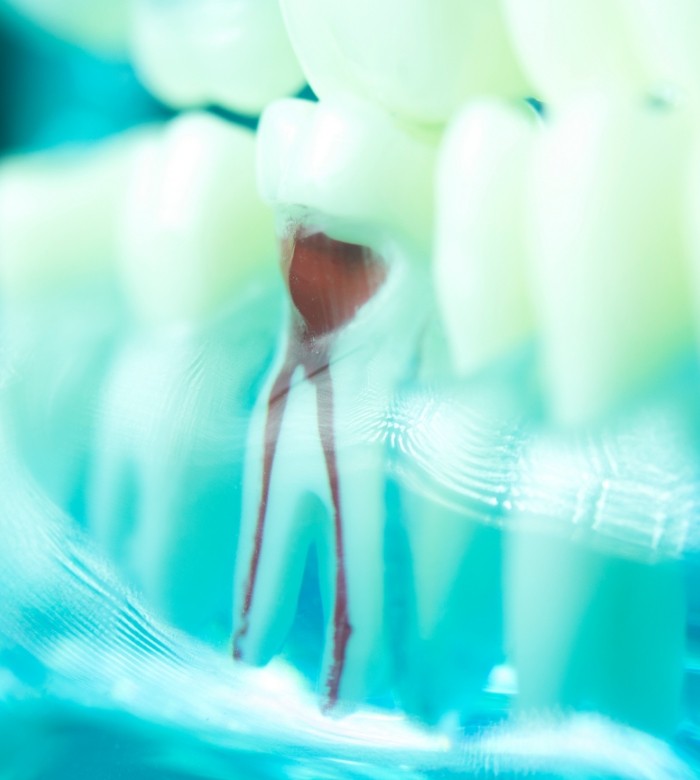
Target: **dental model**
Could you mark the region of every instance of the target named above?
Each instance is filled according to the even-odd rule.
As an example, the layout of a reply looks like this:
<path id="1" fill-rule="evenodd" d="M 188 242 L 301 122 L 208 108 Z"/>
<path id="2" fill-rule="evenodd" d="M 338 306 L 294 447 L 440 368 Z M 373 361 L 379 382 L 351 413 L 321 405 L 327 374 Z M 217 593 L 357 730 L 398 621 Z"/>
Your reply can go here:
<path id="1" fill-rule="evenodd" d="M 304 84 L 304 78 L 289 43 L 276 0 L 134 0 L 132 15 L 132 44 L 135 64 L 144 82 L 160 99 L 177 108 L 196 108 L 214 104 L 246 114 L 257 114 L 273 99 L 298 92 Z"/>
<path id="2" fill-rule="evenodd" d="M 235 546 L 240 477 L 246 426 L 245 410 L 271 352 L 277 325 L 272 284 L 276 251 L 273 214 L 258 198 L 255 186 L 255 149 L 253 133 L 206 113 L 190 113 L 173 120 L 145 144 L 131 166 L 121 231 L 120 261 L 123 283 L 136 323 L 107 378 L 101 402 L 90 498 L 90 524 L 94 535 L 144 593 L 154 607 L 174 624 L 210 641 L 223 643 L 230 634 L 230 581 Z"/>
<path id="3" fill-rule="evenodd" d="M 385 450 L 381 433 L 389 401 L 416 356 L 418 334 L 425 323 L 429 306 L 421 264 L 429 241 L 434 145 L 411 137 L 379 110 L 346 99 L 315 104 L 289 100 L 272 105 L 263 116 L 259 137 L 260 185 L 264 198 L 276 206 L 280 222 L 281 262 L 291 307 L 275 363 L 253 415 L 247 451 L 242 523 L 236 570 L 234 657 L 260 665 L 281 649 L 293 619 L 308 548 L 316 542 L 327 618 L 327 634 L 323 676 L 324 709 L 363 700 L 376 677 L 383 637 Z"/>

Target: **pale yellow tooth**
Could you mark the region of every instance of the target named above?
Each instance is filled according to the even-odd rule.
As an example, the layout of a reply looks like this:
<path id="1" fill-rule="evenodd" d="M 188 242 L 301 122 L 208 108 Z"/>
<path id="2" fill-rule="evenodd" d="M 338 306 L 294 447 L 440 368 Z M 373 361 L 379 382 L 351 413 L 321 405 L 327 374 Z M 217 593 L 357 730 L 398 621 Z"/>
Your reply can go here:
<path id="1" fill-rule="evenodd" d="M 535 96 L 547 102 L 558 103 L 574 93 L 596 89 L 602 90 L 643 93 L 647 86 L 646 74 L 618 0 L 571 0 L 565 3 L 558 0 L 502 0 L 514 46 L 524 69 L 534 86 Z"/>
<path id="2" fill-rule="evenodd" d="M 528 88 L 511 48 L 498 3 L 482 0 L 466 3 L 459 0 L 410 0 L 334 0 L 281 0 L 287 28 L 308 80 L 321 98 L 352 94 L 380 104 L 396 115 L 415 122 L 443 124 L 468 96 L 486 93 L 519 96 L 527 94 Z"/>
<path id="3" fill-rule="evenodd" d="M 271 204 L 301 205 L 355 225 L 362 225 L 364 230 L 389 230 L 395 238 L 403 239 L 427 257 L 432 239 L 433 185 L 436 145 L 434 140 L 413 136 L 379 109 L 353 99 L 330 99 L 317 103 L 295 100 L 280 101 L 271 105 L 262 116 L 259 133 L 259 186 L 264 199 Z"/>
<path id="4" fill-rule="evenodd" d="M 116 265 L 120 208 L 127 183 L 127 171 L 131 160 L 157 131 L 148 126 L 90 148 L 71 148 L 6 159 L 0 165 L 0 292 L 6 298 L 25 298 L 43 291 L 56 290 L 86 278 L 111 273 Z"/>
<path id="5" fill-rule="evenodd" d="M 471 102 L 450 126 L 440 154 L 435 260 L 436 292 L 449 339 L 455 368 L 461 373 L 474 372 L 497 360 L 532 334 L 533 319 L 525 268 L 525 212 L 527 179 L 536 131 L 536 117 L 532 111 L 492 99 Z"/>
<path id="6" fill-rule="evenodd" d="M 133 15 L 133 47 L 137 67 L 147 86 L 161 99 L 177 107 L 198 107 L 213 103 L 242 113 L 257 114 L 273 99 L 297 92 L 303 85 L 304 79 L 287 37 L 277 0 L 176 0 L 162 4 L 153 0 L 135 0 Z"/>
<path id="7" fill-rule="evenodd" d="M 122 254 L 126 283 L 135 307 L 147 321 L 160 321 L 204 316 L 242 289 L 252 277 L 275 265 L 276 251 L 272 213 L 255 194 L 255 136 L 249 131 L 208 114 L 194 112 L 174 120 L 161 137 L 152 139 L 134 166 L 124 219 Z"/>
<path id="8" fill-rule="evenodd" d="M 651 110 L 637 101 L 595 96 L 574 100 L 560 110 L 540 138 L 532 190 L 534 285 L 549 395 L 554 418 L 563 423 L 581 423 L 604 414 L 653 381 L 692 343 L 692 309 L 687 282 L 686 255 L 681 220 L 684 170 L 689 146 L 690 128 L 687 116 L 678 112 Z"/>

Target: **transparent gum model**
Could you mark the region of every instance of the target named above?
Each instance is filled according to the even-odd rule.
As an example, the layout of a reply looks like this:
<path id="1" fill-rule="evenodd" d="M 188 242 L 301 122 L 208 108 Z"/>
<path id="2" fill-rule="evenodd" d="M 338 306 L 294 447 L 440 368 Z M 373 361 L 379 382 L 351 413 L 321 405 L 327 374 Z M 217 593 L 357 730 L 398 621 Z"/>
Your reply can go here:
<path id="1" fill-rule="evenodd" d="M 0 4 L 0 37 L 13 44 L 0 66 L 23 87 L 7 91 L 0 170 L 0 777 L 5 778 L 483 778 L 694 778 L 700 770 L 700 570 L 700 380 L 697 353 L 700 304 L 700 7 L 692 0 L 182 0 L 6 0 Z M 72 113 L 48 98 L 60 75 L 67 66 L 84 102 Z M 44 52 L 31 81 L 18 51 Z M 53 106 L 50 121 L 31 114 L 39 104 Z"/>

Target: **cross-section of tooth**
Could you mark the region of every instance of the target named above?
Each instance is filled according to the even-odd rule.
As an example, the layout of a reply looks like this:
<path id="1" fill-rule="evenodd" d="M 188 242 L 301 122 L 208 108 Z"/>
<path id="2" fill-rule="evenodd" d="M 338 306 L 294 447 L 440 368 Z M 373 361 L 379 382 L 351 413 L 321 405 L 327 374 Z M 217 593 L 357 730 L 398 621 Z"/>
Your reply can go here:
<path id="1" fill-rule="evenodd" d="M 528 92 L 504 27 L 499 4 L 485 0 L 466 3 L 454 0 L 437 3 L 427 0 L 412 0 L 408 5 L 400 0 L 332 0 L 282 0 L 281 4 L 290 37 L 310 84 L 321 98 L 351 94 L 377 102 L 401 117 L 422 123 L 444 123 L 468 96 L 492 93 L 518 97 Z"/>
<path id="2" fill-rule="evenodd" d="M 247 452 L 241 537 L 237 556 L 234 656 L 253 663 L 264 663 L 282 647 L 293 618 L 309 544 L 317 543 L 327 626 L 322 684 L 325 707 L 363 699 L 381 662 L 383 618 L 384 449 L 381 432 L 386 409 L 396 385 L 409 368 L 426 314 L 425 271 L 410 259 L 425 250 L 426 237 L 411 225 L 417 199 L 431 200 L 432 146 L 411 139 L 387 118 L 365 107 L 340 104 L 327 106 L 288 101 L 267 110 L 261 129 L 261 185 L 266 197 L 277 206 L 281 216 L 282 268 L 291 304 L 277 359 L 255 409 Z M 310 495 L 319 511 L 308 511 Z"/>
<path id="3" fill-rule="evenodd" d="M 135 0 L 133 14 L 133 42 L 136 65 L 146 84 L 158 97 L 176 107 L 195 107 L 214 103 L 242 113 L 256 114 L 273 99 L 297 92 L 305 81 L 287 37 L 276 0 L 175 0 L 163 3 L 156 0 Z"/>
<path id="4" fill-rule="evenodd" d="M 435 261 L 436 291 L 451 347 L 454 365 L 459 373 L 472 373 L 492 363 L 528 338 L 532 332 L 533 318 L 527 285 L 524 254 L 526 187 L 536 130 L 536 119 L 533 112 L 493 100 L 483 100 L 469 105 L 454 121 L 442 146 L 438 178 Z"/>
<path id="5" fill-rule="evenodd" d="M 259 200 L 255 187 L 254 134 L 210 115 L 194 113 L 175 120 L 162 135 L 151 140 L 134 163 L 124 216 L 122 267 L 127 291 L 138 325 L 114 363 L 103 393 L 90 499 L 92 530 L 156 607 L 179 626 L 219 641 L 230 634 L 230 582 L 237 526 L 240 473 L 251 394 L 271 356 L 278 319 L 277 308 L 267 292 L 270 272 L 275 270 L 276 246 L 272 212 Z"/>
<path id="6" fill-rule="evenodd" d="M 692 0 L 620 0 L 627 17 L 629 28 L 636 36 L 643 57 L 650 74 L 650 80 L 653 87 L 678 91 L 696 97 L 700 91 L 700 51 L 697 42 L 700 32 L 700 6 Z"/>
<path id="7" fill-rule="evenodd" d="M 56 36 L 72 42 L 107 54 L 124 56 L 128 46 L 129 12 L 129 0 L 104 0 L 98 4 L 90 0 L 6 0 L 9 4 L 15 7 L 23 14 Z"/>
<path id="8" fill-rule="evenodd" d="M 503 4 L 513 43 L 525 71 L 533 84 L 536 97 L 555 104 L 574 93 L 594 89 L 632 91 L 641 94 L 647 85 L 641 61 L 618 0 L 575 0 L 565 3 L 554 0 L 536 0 L 524 3 L 519 0 L 504 0 Z"/>

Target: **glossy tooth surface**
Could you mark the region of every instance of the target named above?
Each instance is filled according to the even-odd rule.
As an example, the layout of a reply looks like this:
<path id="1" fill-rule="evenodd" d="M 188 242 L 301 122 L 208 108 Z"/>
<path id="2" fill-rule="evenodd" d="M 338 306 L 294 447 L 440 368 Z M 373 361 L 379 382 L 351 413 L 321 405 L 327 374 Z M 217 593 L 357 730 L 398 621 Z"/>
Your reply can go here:
<path id="1" fill-rule="evenodd" d="M 520 0 L 504 0 L 503 5 L 514 47 L 539 99 L 556 104 L 575 93 L 592 90 L 634 92 L 641 95 L 647 85 L 644 70 L 632 35 L 620 6 L 620 0 L 575 0 L 565 3 L 554 0 L 535 0 L 525 3 Z"/>
<path id="2" fill-rule="evenodd" d="M 320 211 L 337 221 L 362 226 L 364 230 L 376 233 L 390 231 L 423 255 L 427 253 L 432 239 L 434 180 L 436 144 L 431 138 L 413 137 L 380 110 L 354 99 L 329 99 L 318 104 L 296 99 L 275 102 L 264 112 L 259 129 L 259 189 L 264 200 L 271 204 L 297 205 Z"/>
<path id="3" fill-rule="evenodd" d="M 534 292 L 540 321 L 547 386 L 554 419 L 564 423 L 586 422 L 608 412 L 656 379 L 692 343 L 692 308 L 688 286 L 682 220 L 685 166 L 689 147 L 689 119 L 682 113 L 648 109 L 633 102 L 597 97 L 572 101 L 542 134 L 536 160 L 532 194 L 532 249 Z"/>
<path id="4" fill-rule="evenodd" d="M 212 312 L 243 287 L 251 277 L 274 267 L 276 252 L 272 211 L 262 203 L 255 190 L 255 137 L 251 132 L 208 114 L 194 112 L 174 120 L 162 135 L 143 148 L 132 170 L 123 224 L 121 254 L 127 288 L 134 306 L 150 322 L 203 317 Z"/>
<path id="5" fill-rule="evenodd" d="M 700 5 L 693 0 L 621 0 L 631 31 L 636 35 L 640 50 L 650 74 L 651 83 L 654 87 L 669 88 L 697 97 L 700 92 L 700 48 L 697 44 L 700 33 Z"/>
<path id="6" fill-rule="evenodd" d="M 6 0 L 9 4 L 54 35 L 79 45 L 98 51 L 103 54 L 125 56 L 128 46 L 129 18 L 129 0 L 107 0 L 97 3 L 92 0 Z"/>
<path id="7" fill-rule="evenodd" d="M 441 150 L 438 178 L 435 261 L 436 290 L 451 347 L 454 366 L 459 373 L 470 373 L 486 367 L 526 340 L 532 334 L 533 318 L 527 285 L 524 243 L 525 227 L 526 186 L 537 128 L 537 118 L 529 110 L 493 100 L 483 100 L 469 105 L 451 124 Z"/>
<path id="8" fill-rule="evenodd" d="M 213 103 L 241 113 L 256 114 L 271 100 L 297 91 L 303 86 L 304 80 L 287 37 L 276 0 L 173 0 L 169 2 L 154 0 L 135 0 L 133 15 L 133 42 L 136 65 L 147 86 L 161 99 L 176 107 L 198 107 Z"/>
<path id="9" fill-rule="evenodd" d="M 420 123 L 444 123 L 466 98 L 476 94 L 490 93 L 518 96 L 529 92 L 510 46 L 498 3 L 482 0 L 466 3 L 453 0 L 437 3 L 427 0 L 412 0 L 408 3 L 398 0 L 280 0 L 290 37 L 311 86 L 322 99 L 351 94 L 377 102 L 396 115 Z"/>
<path id="10" fill-rule="evenodd" d="M 160 612 L 179 626 L 221 643 L 230 633 L 231 579 L 240 499 L 240 471 L 251 398 L 271 353 L 279 318 L 274 296 L 266 293 L 277 252 L 272 212 L 260 201 L 255 188 L 255 151 L 253 134 L 210 115 L 192 114 L 175 119 L 143 149 L 133 165 L 124 218 L 122 268 L 129 298 L 141 322 L 114 362 L 103 390 L 89 507 L 93 532 Z"/>
<path id="11" fill-rule="evenodd" d="M 429 171 L 432 152 L 366 107 L 347 104 L 315 105 L 286 100 L 265 112 L 260 133 L 260 181 L 264 197 L 278 207 L 282 226 L 282 269 L 289 293 L 290 312 L 273 369 L 256 404 L 247 451 L 242 526 L 236 569 L 234 656 L 250 663 L 264 663 L 283 647 L 294 619 L 300 585 L 309 546 L 316 544 L 326 624 L 325 652 L 321 680 L 325 709 L 363 700 L 382 668 L 384 601 L 385 450 L 382 435 L 387 409 L 398 383 L 410 369 L 427 311 L 427 270 L 409 258 L 425 250 L 424 219 L 415 233 L 416 204 L 430 199 Z M 428 189 L 416 193 L 414 184 Z"/>

